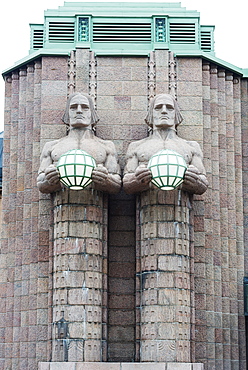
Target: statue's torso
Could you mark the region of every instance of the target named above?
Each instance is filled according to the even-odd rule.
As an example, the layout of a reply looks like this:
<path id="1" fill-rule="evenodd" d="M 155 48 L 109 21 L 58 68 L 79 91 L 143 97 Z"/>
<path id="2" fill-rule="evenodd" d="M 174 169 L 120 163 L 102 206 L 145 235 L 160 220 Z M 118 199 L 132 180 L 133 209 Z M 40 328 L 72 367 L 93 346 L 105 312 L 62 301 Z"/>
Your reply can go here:
<path id="1" fill-rule="evenodd" d="M 61 155 L 72 149 L 79 149 L 83 150 L 92 156 L 95 160 L 97 164 L 104 164 L 107 156 L 107 147 L 102 140 L 96 137 L 90 138 L 83 138 L 79 140 L 76 138 L 65 137 L 56 142 L 52 148 L 51 152 L 51 156 L 53 163 L 57 163 Z"/>
<path id="2" fill-rule="evenodd" d="M 187 141 L 182 139 L 178 137 L 175 139 L 168 139 L 164 140 L 160 138 L 149 137 L 149 138 L 143 140 L 135 149 L 135 153 L 138 159 L 139 164 L 143 164 L 147 165 L 150 158 L 155 154 L 161 150 L 166 149 L 172 150 L 183 156 L 187 164 L 191 164 L 194 149 Z"/>

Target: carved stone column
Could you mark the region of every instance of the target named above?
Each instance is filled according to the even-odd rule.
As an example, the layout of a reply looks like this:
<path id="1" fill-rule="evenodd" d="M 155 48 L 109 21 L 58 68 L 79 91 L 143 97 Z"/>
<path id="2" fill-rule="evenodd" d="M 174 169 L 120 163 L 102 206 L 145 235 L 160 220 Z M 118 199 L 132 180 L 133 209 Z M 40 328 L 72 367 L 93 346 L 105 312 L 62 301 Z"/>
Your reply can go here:
<path id="1" fill-rule="evenodd" d="M 53 291 L 53 352 L 52 361 L 102 361 L 102 312 L 103 300 L 102 295 L 103 273 L 103 262 L 104 218 L 103 194 L 91 189 L 85 189 L 81 191 L 66 190 L 56 193 L 54 201 L 54 268 Z"/>
<path id="2" fill-rule="evenodd" d="M 192 308 L 190 282 L 191 269 L 190 242 L 190 212 L 191 206 L 188 194 L 179 190 L 167 191 L 153 189 L 142 193 L 141 192 L 139 210 L 141 236 L 140 251 L 136 254 L 140 255 L 140 284 L 141 304 L 140 309 L 141 313 L 140 328 L 140 362 L 191 362 L 190 337 Z"/>

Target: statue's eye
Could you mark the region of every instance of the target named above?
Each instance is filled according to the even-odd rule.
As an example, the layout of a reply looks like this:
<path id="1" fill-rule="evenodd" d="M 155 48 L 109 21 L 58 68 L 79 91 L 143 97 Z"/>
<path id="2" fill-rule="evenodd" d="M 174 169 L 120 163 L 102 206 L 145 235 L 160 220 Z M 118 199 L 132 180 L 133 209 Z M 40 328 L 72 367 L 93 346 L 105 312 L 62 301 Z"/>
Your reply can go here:
<path id="1" fill-rule="evenodd" d="M 155 106 L 155 110 L 160 110 L 162 108 L 162 104 L 157 105 Z"/>

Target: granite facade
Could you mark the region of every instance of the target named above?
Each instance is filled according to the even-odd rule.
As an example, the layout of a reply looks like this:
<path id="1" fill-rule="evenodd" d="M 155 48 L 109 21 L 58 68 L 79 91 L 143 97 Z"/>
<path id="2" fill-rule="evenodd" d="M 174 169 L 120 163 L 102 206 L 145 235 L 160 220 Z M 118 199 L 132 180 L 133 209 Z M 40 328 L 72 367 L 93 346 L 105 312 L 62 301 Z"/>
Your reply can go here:
<path id="1" fill-rule="evenodd" d="M 150 57 L 114 57 L 94 56 L 88 49 L 77 49 L 70 57 L 58 56 L 46 56 L 11 73 L 6 79 L 4 146 L 4 175 L 2 199 L 2 216 L 3 220 L 0 261 L 0 369 L 37 369 L 39 361 L 41 370 L 61 368 L 59 361 L 69 361 L 65 369 L 103 368 L 114 369 L 200 369 L 211 370 L 246 369 L 245 348 L 245 319 L 243 313 L 243 277 L 248 273 L 247 256 L 247 152 L 248 136 L 247 126 L 248 82 L 220 66 L 210 64 L 201 58 L 177 58 L 172 62 L 170 53 L 165 50 L 155 51 L 152 62 Z M 178 129 L 179 135 L 186 139 L 198 141 L 203 149 L 205 165 L 210 186 L 205 195 L 190 197 L 184 193 L 179 203 L 177 190 L 165 195 L 162 191 L 145 193 L 140 196 L 132 196 L 122 193 L 109 196 L 98 194 L 93 197 L 100 203 L 95 204 L 89 190 L 86 199 L 77 199 L 73 206 L 60 195 L 52 196 L 39 193 L 36 184 L 40 153 L 45 142 L 65 136 L 66 128 L 61 121 L 68 93 L 72 90 L 90 92 L 94 99 L 100 119 L 96 129 L 97 136 L 115 142 L 122 170 L 128 143 L 147 136 L 147 127 L 143 122 L 152 93 L 172 92 L 176 95 L 184 120 Z M 82 286 L 92 290 L 91 301 L 84 302 L 81 298 Z M 66 322 L 67 332 L 57 331 L 62 316 Z M 178 227 L 175 236 L 175 221 Z"/>

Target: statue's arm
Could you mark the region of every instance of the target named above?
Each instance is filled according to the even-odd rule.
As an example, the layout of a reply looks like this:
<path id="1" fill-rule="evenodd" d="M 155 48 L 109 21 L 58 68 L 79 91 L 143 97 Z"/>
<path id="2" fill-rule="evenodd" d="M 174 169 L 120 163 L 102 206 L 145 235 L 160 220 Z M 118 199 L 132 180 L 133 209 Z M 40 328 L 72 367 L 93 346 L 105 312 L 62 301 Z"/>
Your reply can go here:
<path id="1" fill-rule="evenodd" d="M 62 186 L 59 180 L 59 174 L 57 168 L 54 166 L 51 155 L 51 152 L 56 141 L 52 141 L 54 142 L 49 142 L 45 144 L 43 149 L 42 152 L 40 160 L 40 167 L 38 172 L 37 183 L 38 189 L 43 193 L 50 193 L 55 192 L 61 190 Z"/>
<path id="2" fill-rule="evenodd" d="M 131 194 L 144 191 L 149 189 L 150 185 L 151 177 L 151 172 L 146 165 L 140 164 L 136 152 L 136 143 L 131 143 L 129 146 L 126 157 L 126 165 L 124 170 L 123 185 L 124 190 L 127 194 Z"/>
<path id="3" fill-rule="evenodd" d="M 119 192 L 121 188 L 121 184 L 120 167 L 118 163 L 116 150 L 114 145 L 111 141 L 104 144 L 107 145 L 107 156 L 104 165 L 99 165 L 93 170 L 92 177 L 93 182 L 95 190 L 105 191 L 109 193 L 115 193 Z"/>
<path id="4" fill-rule="evenodd" d="M 203 155 L 200 146 L 197 142 L 190 142 L 190 146 L 191 145 L 193 149 L 193 153 L 192 160 L 186 171 L 184 181 L 182 185 L 182 189 L 191 193 L 198 194 L 202 194 L 207 190 L 208 186 L 208 181 L 206 176 L 206 172 L 203 163 Z"/>

